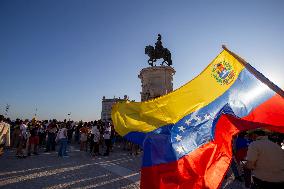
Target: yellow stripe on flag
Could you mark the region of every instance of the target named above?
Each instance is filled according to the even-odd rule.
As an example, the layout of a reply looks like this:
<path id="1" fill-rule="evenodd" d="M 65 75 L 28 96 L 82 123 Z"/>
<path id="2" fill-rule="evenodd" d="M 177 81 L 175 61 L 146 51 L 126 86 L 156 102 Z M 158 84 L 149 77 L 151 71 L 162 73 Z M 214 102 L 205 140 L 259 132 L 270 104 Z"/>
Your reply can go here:
<path id="1" fill-rule="evenodd" d="M 241 63 L 226 51 L 224 49 L 207 67 L 201 74 L 180 88 L 164 96 L 145 102 L 121 102 L 114 105 L 112 109 L 112 119 L 115 126 L 115 130 L 121 135 L 123 136 L 132 131 L 145 132 L 143 133 L 150 132 L 162 126 L 175 123 L 186 115 L 187 115 L 209 104 L 228 90 L 235 81 L 244 67 Z M 227 80 L 227 84 L 219 78 L 217 70 L 223 71 L 222 65 L 227 65 L 231 70 L 233 75 L 230 80 Z"/>

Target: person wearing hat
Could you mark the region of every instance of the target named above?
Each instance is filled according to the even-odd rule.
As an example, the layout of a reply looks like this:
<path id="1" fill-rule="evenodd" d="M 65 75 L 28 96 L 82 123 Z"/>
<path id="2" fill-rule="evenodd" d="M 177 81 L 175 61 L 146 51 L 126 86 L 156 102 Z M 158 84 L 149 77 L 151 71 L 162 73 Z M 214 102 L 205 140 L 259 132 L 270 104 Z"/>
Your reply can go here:
<path id="1" fill-rule="evenodd" d="M 260 130 L 257 130 L 252 133 L 252 138 L 255 140 L 249 145 L 247 153 L 247 160 L 246 167 L 251 170 L 252 170 L 253 180 L 254 185 L 258 188 L 263 189 L 269 188 L 272 189 L 284 188 L 284 152 L 279 145 L 269 140 L 264 131 Z"/>

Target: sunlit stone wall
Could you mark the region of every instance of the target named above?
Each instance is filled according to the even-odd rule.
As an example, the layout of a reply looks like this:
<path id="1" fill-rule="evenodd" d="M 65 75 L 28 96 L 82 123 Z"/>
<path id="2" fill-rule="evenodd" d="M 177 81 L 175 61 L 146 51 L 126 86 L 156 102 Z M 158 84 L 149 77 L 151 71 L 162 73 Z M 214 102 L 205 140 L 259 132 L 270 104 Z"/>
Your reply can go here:
<path id="1" fill-rule="evenodd" d="M 141 97 L 141 101 L 144 101 L 152 99 L 166 94 L 172 91 L 173 91 L 173 75 L 175 74 L 175 70 L 172 67 L 168 66 L 153 66 L 155 67 L 150 67 L 142 69 L 138 77 L 141 79 L 142 88 Z"/>

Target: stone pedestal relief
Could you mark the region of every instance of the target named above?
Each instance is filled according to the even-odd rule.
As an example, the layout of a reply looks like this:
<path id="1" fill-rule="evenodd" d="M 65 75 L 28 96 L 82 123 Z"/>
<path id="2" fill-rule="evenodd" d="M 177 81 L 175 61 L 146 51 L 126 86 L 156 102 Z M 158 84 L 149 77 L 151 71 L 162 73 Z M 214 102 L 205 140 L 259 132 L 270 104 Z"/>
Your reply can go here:
<path id="1" fill-rule="evenodd" d="M 150 67 L 142 69 L 138 77 L 141 79 L 142 87 L 141 97 L 141 101 L 144 101 L 159 97 L 160 96 L 164 95 L 172 91 L 173 91 L 173 75 L 175 74 L 175 70 L 172 67 L 168 66 L 152 66 L 154 67 Z"/>

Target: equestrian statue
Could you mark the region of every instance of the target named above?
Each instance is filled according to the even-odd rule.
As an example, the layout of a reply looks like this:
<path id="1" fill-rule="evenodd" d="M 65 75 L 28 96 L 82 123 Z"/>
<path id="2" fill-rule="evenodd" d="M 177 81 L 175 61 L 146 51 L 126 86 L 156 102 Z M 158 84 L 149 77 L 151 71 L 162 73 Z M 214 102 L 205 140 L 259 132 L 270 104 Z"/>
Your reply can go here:
<path id="1" fill-rule="evenodd" d="M 155 42 L 155 47 L 149 45 L 145 47 L 145 55 L 146 53 L 149 57 L 149 58 L 148 62 L 150 66 L 155 66 L 152 64 L 158 60 L 156 59 L 163 59 L 163 63 L 162 61 L 161 65 L 164 65 L 165 62 L 168 66 L 171 66 L 172 64 L 171 56 L 171 52 L 166 48 L 163 47 L 161 39 L 163 39 L 162 38 L 161 34 L 158 34 L 158 38 L 156 44 Z"/>

